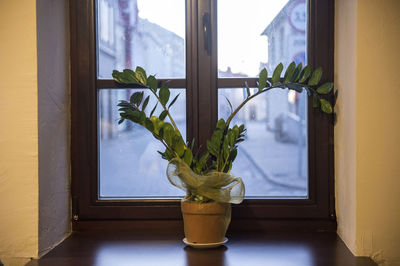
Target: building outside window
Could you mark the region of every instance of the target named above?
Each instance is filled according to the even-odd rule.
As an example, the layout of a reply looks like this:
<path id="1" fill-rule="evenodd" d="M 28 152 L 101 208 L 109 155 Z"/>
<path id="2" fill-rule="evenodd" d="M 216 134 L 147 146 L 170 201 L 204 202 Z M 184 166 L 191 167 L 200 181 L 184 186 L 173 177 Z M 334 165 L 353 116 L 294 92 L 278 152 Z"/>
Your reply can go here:
<path id="1" fill-rule="evenodd" d="M 307 97 L 292 91 L 280 91 L 276 90 L 252 100 L 240 113 L 235 122 L 241 124 L 245 124 L 248 129 L 246 142 L 239 146 L 239 155 L 232 172 L 246 179 L 247 196 L 300 196 L 307 197 L 307 178 L 306 119 Z M 185 77 L 184 20 L 184 6 L 181 0 L 179 9 L 174 8 L 165 13 L 165 21 L 173 15 L 182 26 L 168 29 L 168 25 L 163 25 L 161 19 L 146 16 L 157 6 L 157 0 L 151 5 L 139 0 L 121 1 L 112 1 L 100 0 L 98 12 L 98 77 L 103 78 L 111 78 L 112 69 L 134 68 L 139 65 L 159 77 L 172 78 Z M 128 98 L 134 90 L 101 90 L 99 95 L 100 149 L 100 194 L 106 197 L 181 196 L 182 192 L 159 180 L 165 173 L 166 164 L 155 151 L 159 146 L 141 126 L 126 123 L 121 125 L 117 124 L 119 114 L 116 105 L 119 100 Z M 275 12 L 263 17 L 258 24 L 258 34 L 250 37 L 264 45 L 253 53 L 268 54 L 266 58 L 259 57 L 251 61 L 256 69 L 243 68 L 233 72 L 228 60 L 235 54 L 223 53 L 226 58 L 220 57 L 221 65 L 227 65 L 226 71 L 219 69 L 219 76 L 224 78 L 233 77 L 252 77 L 265 66 L 271 74 L 274 67 L 281 62 L 286 66 L 292 61 L 305 63 L 306 37 L 306 1 L 290 0 L 282 0 L 275 3 Z M 236 107 L 246 96 L 245 89 L 219 89 L 219 116 L 226 118 L 230 113 L 225 97 Z M 224 14 L 221 19 L 221 46 L 234 37 L 230 35 L 229 22 L 233 23 L 237 15 L 234 11 L 231 15 Z M 179 128 L 186 129 L 184 91 L 173 109 Z M 219 6 L 222 11 L 227 5 L 239 11 L 240 4 L 222 0 Z M 108 45 L 115 33 L 116 42 L 114 46 L 103 45 L 103 41 Z M 250 1 L 248 5 L 258 6 L 263 1 Z M 131 150 L 132 156 L 127 158 L 122 155 Z M 250 27 L 254 23 L 250 20 L 244 27 Z M 289 168 L 287 158 L 292 158 Z M 301 52 L 304 57 L 297 58 Z M 263 4 L 268 8 L 268 3 Z"/>

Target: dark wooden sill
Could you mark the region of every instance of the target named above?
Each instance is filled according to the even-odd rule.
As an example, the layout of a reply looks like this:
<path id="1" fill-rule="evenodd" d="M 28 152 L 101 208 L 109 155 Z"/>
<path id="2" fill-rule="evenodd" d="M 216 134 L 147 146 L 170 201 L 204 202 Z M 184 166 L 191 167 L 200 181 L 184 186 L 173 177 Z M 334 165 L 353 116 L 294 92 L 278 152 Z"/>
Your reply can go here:
<path id="1" fill-rule="evenodd" d="M 123 265 L 169 265 L 178 266 L 182 265 L 195 266 L 256 266 L 260 265 L 285 266 L 368 266 L 377 265 L 371 259 L 363 257 L 354 257 L 339 237 L 333 232 L 287 232 L 271 233 L 265 232 L 261 233 L 249 232 L 228 232 L 229 243 L 216 249 L 204 250 L 198 250 L 185 246 L 182 241 L 183 235 L 182 229 L 178 231 L 159 228 L 153 231 L 146 228 L 139 230 L 115 227 L 114 230 L 95 230 L 74 232 L 70 237 L 39 260 L 33 260 L 26 265 L 54 266 L 71 265 L 77 266 L 84 265 L 110 265 L 114 266 Z"/>
<path id="2" fill-rule="evenodd" d="M 327 232 L 336 232 L 337 225 L 335 220 L 305 219 L 238 219 L 236 218 L 231 221 L 229 228 L 229 232 L 254 232 L 258 233 L 263 232 Z M 114 231 L 117 227 L 119 230 L 146 231 L 152 232 L 156 230 L 161 231 L 167 230 L 179 235 L 182 231 L 183 225 L 183 220 L 87 220 L 85 221 L 75 221 L 72 223 L 73 231 L 91 231 L 95 230 L 106 231 Z"/>

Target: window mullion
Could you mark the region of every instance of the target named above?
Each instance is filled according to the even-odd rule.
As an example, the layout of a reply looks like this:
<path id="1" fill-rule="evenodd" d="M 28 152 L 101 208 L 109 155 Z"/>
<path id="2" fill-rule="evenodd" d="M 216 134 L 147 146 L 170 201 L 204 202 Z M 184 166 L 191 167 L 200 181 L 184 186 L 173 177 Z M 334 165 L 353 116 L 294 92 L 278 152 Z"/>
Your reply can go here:
<path id="1" fill-rule="evenodd" d="M 198 1 L 198 8 L 197 12 L 198 20 L 197 28 L 198 34 L 198 97 L 199 111 L 198 115 L 199 129 L 198 142 L 204 146 L 205 142 L 209 138 L 216 123 L 217 117 L 217 54 L 216 9 L 216 1 L 212 0 L 205 1 Z M 208 52 L 205 46 L 208 41 Z"/>
<path id="2" fill-rule="evenodd" d="M 186 0 L 186 88 L 187 98 L 186 102 L 187 122 L 187 132 L 188 140 L 190 141 L 194 139 L 198 140 L 198 97 L 198 69 L 197 64 L 198 58 L 197 51 L 198 47 L 197 42 L 198 42 L 197 33 L 197 0 Z M 195 143 L 196 147 L 199 143 Z"/>

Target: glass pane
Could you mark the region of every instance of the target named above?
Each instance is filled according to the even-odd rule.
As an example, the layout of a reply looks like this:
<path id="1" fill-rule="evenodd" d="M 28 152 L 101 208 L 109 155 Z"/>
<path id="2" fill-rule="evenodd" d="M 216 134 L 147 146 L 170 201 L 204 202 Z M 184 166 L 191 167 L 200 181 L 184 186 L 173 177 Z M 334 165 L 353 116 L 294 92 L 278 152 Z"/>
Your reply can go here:
<path id="1" fill-rule="evenodd" d="M 308 197 L 308 191 L 307 116 L 307 93 L 298 94 L 297 92 L 278 89 L 267 92 L 258 96 L 249 102 L 238 112 L 232 124 L 244 124 L 247 129 L 245 141 L 239 144 L 238 154 L 231 171 L 233 175 L 242 177 L 246 186 L 246 196 L 267 197 Z M 219 89 L 218 99 L 219 103 L 219 117 L 226 119 L 230 113 L 230 108 L 225 98 L 226 97 L 230 100 L 234 108 L 240 104 L 246 96 L 245 89 Z"/>
<path id="2" fill-rule="evenodd" d="M 164 146 L 154 139 L 150 132 L 141 126 L 127 120 L 118 126 L 119 115 L 117 105 L 120 100 L 128 100 L 130 95 L 136 91 L 142 91 L 133 89 L 100 89 L 98 95 L 98 130 L 99 134 L 98 138 L 99 156 L 99 194 L 100 198 L 130 198 L 137 197 L 142 198 L 149 197 L 154 198 L 168 196 L 180 196 L 184 194 L 181 190 L 171 185 L 167 179 L 166 174 L 167 161 L 163 160 L 157 150 L 161 151 L 165 150 Z M 184 89 L 171 89 L 171 99 L 180 93 L 179 98 L 171 108 L 171 112 L 176 123 L 185 140 L 186 138 L 186 98 Z M 150 101 L 146 110 L 147 115 L 152 110 L 156 103 L 154 97 Z M 159 106 L 154 114 L 160 114 L 162 110 Z M 145 91 L 145 95 L 151 92 Z"/>
<path id="3" fill-rule="evenodd" d="M 158 78 L 185 78 L 185 0 L 121 0 L 117 1 L 113 0 L 98 0 L 97 37 L 98 78 L 110 79 L 113 68 L 120 70 L 127 68 L 134 69 L 139 65 L 146 69 L 149 73 L 156 74 Z"/>
<path id="4" fill-rule="evenodd" d="M 274 67 L 281 62 L 286 66 L 292 61 L 305 63 L 306 57 L 306 41 L 307 9 L 305 0 L 276 0 L 272 1 L 258 0 L 218 0 L 218 61 L 219 77 L 253 77 L 257 76 L 261 68 L 266 67 L 270 76 Z"/>

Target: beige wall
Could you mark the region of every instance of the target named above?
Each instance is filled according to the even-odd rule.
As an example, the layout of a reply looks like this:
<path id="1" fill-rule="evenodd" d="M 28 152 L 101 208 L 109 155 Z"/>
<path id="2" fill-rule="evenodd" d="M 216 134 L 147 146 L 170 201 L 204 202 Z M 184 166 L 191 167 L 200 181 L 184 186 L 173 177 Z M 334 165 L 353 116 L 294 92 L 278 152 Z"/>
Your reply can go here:
<path id="1" fill-rule="evenodd" d="M 374 255 L 376 259 L 387 258 L 390 265 L 400 265 L 400 141 L 400 0 L 359 0 L 357 12 L 358 21 L 357 28 L 357 104 L 356 109 L 357 121 L 356 125 L 357 153 L 357 253 L 361 255 Z"/>
<path id="2" fill-rule="evenodd" d="M 64 238 L 70 232 L 69 149 L 69 99 L 68 6 L 66 1 L 36 0 L 38 1 L 0 1 L 0 138 L 0 260 L 7 265 L 22 265 L 30 258 L 45 253 Z"/>
<path id="3" fill-rule="evenodd" d="M 336 176 L 338 231 L 344 241 L 355 254 L 361 256 L 370 256 L 381 265 L 400 265 L 400 134 L 400 72 L 399 68 L 400 58 L 400 0 L 336 0 L 336 67 L 335 82 L 341 93 L 339 104 L 339 123 L 335 130 L 336 138 Z"/>
<path id="4" fill-rule="evenodd" d="M 356 166 L 356 19 L 357 21 L 356 10 L 357 6 L 356 1 L 344 0 L 336 0 L 335 22 L 335 87 L 339 89 L 339 95 L 336 110 L 338 118 L 335 128 L 335 143 L 336 207 L 338 226 L 338 232 L 347 245 L 354 253 L 356 249 L 356 237 L 355 233 L 356 229 Z"/>
<path id="5" fill-rule="evenodd" d="M 20 0 L 18 1 L 0 1 L 0 147 L 0 259 L 4 261 L 8 257 L 33 257 L 37 255 L 38 247 L 38 143 L 37 88 L 36 25 L 36 1 Z"/>
<path id="6" fill-rule="evenodd" d="M 69 70 L 68 5 L 67 0 L 36 0 L 37 13 L 38 79 L 38 122 L 39 174 L 39 256 L 45 253 L 67 236 L 70 231 L 70 180 L 69 127 L 70 115 L 69 100 Z"/>

